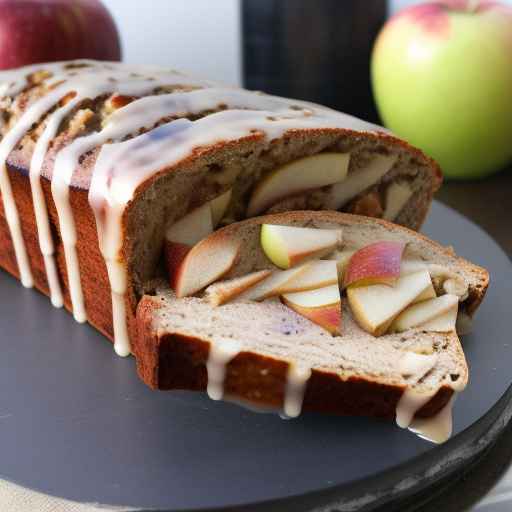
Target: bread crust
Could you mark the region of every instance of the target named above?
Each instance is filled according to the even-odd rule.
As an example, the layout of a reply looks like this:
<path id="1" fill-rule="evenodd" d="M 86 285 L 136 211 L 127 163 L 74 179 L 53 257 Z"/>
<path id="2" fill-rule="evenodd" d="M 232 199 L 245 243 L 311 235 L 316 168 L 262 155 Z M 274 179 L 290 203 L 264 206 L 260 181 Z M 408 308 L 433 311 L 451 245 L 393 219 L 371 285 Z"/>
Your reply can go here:
<path id="1" fill-rule="evenodd" d="M 137 359 L 137 369 L 140 377 L 152 388 L 161 390 L 182 389 L 197 391 L 205 391 L 208 379 L 206 367 L 210 343 L 199 338 L 177 334 L 159 333 L 154 327 L 154 316 L 159 304 L 145 297 L 139 304 L 137 316 L 140 342 L 140 355 Z M 394 419 L 398 402 L 406 387 L 352 376 L 345 380 L 336 374 L 313 369 L 306 390 L 302 407 L 304 411 L 343 415 L 369 416 L 387 419 Z M 288 362 L 249 351 L 242 351 L 227 364 L 224 385 L 225 394 L 264 408 L 282 409 L 287 378 Z M 454 392 L 450 386 L 443 385 L 431 399 L 416 413 L 416 417 L 429 417 L 435 415 L 448 403 Z M 462 349 L 458 346 L 462 357 Z"/>

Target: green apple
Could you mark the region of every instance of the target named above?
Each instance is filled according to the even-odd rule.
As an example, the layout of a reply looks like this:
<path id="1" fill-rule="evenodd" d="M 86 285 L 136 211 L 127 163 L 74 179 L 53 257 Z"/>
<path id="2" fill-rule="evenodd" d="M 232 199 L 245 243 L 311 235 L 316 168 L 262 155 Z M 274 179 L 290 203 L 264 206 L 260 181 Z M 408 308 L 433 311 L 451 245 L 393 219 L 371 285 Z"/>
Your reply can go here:
<path id="1" fill-rule="evenodd" d="M 503 168 L 512 158 L 512 7 L 492 1 L 445 0 L 410 7 L 400 12 L 388 21 L 377 38 L 372 56 L 372 79 L 374 94 L 383 121 L 390 129 L 438 160 L 446 176 L 453 178 L 481 177 Z"/>

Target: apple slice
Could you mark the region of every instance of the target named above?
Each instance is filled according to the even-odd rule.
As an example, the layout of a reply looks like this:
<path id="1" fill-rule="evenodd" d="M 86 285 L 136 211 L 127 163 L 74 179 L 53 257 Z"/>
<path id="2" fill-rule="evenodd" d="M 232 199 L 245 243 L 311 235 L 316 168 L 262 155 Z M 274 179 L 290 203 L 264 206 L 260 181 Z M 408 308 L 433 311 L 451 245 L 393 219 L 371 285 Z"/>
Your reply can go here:
<path id="1" fill-rule="evenodd" d="M 455 305 L 445 313 L 419 326 L 422 330 L 438 332 L 448 332 L 456 330 L 456 326 L 458 313 L 458 307 L 459 306 Z"/>
<path id="2" fill-rule="evenodd" d="M 403 258 L 400 265 L 400 275 L 402 276 L 418 272 L 422 270 L 428 269 L 427 263 L 422 260 L 418 259 L 407 259 Z"/>
<path id="3" fill-rule="evenodd" d="M 263 250 L 267 257 L 277 266 L 284 269 L 289 268 L 304 260 L 323 256 L 329 253 L 341 243 L 342 235 L 341 229 L 323 229 L 263 224 L 261 228 L 261 237 L 260 239 Z"/>
<path id="4" fill-rule="evenodd" d="M 436 298 L 436 293 L 431 281 L 430 286 L 429 286 L 419 295 L 416 298 L 412 303 L 413 304 L 419 303 L 430 299 Z"/>
<path id="5" fill-rule="evenodd" d="M 388 187 L 386 193 L 386 207 L 382 217 L 387 220 L 393 221 L 398 215 L 413 194 L 413 192 L 409 184 L 405 182 L 401 182 L 397 183 L 391 183 Z"/>
<path id="6" fill-rule="evenodd" d="M 384 333 L 397 315 L 413 302 L 431 283 L 430 275 L 427 269 L 419 272 L 405 276 L 399 278 L 393 287 L 381 284 L 358 287 L 348 287 L 347 292 L 347 298 L 353 314 L 359 325 L 366 331 L 373 335 L 378 336 Z"/>
<path id="7" fill-rule="evenodd" d="M 350 155 L 341 153 L 322 153 L 299 159 L 279 167 L 264 177 L 255 187 L 248 205 L 247 216 L 251 217 L 260 214 L 282 199 L 308 190 L 315 189 L 343 181 L 347 175 Z"/>
<path id="8" fill-rule="evenodd" d="M 278 294 L 303 291 L 324 287 L 338 283 L 338 275 L 336 261 L 317 260 L 306 264 L 305 270 L 283 284 L 278 290 Z"/>
<path id="9" fill-rule="evenodd" d="M 428 269 L 428 265 L 425 261 L 418 259 L 402 259 L 400 267 L 400 276 L 404 276 L 424 270 Z M 436 297 L 436 292 L 431 282 L 429 287 L 416 298 L 413 302 L 413 304 Z"/>
<path id="10" fill-rule="evenodd" d="M 276 270 L 271 273 L 271 275 L 253 287 L 247 290 L 238 296 L 236 300 L 247 300 L 260 301 L 273 296 L 279 295 L 279 290 L 284 287 L 287 283 L 305 272 L 308 264 L 283 271 L 281 270 Z"/>
<path id="11" fill-rule="evenodd" d="M 176 283 L 178 270 L 186 255 L 193 245 L 213 232 L 213 227 L 210 205 L 208 203 L 191 211 L 168 228 L 165 238 L 164 247 L 165 261 L 171 285 L 174 289 Z"/>
<path id="12" fill-rule="evenodd" d="M 225 281 L 218 282 L 211 285 L 205 290 L 205 297 L 214 307 L 225 303 L 234 298 L 255 285 L 267 277 L 271 274 L 271 270 L 262 270 L 240 277 Z"/>
<path id="13" fill-rule="evenodd" d="M 169 242 L 174 242 L 187 245 L 192 246 L 213 232 L 213 225 L 210 204 L 206 203 L 190 212 L 176 222 L 167 229 L 166 238 Z"/>
<path id="14" fill-rule="evenodd" d="M 316 324 L 319 325 L 334 335 L 341 333 L 341 321 L 342 317 L 341 308 L 341 299 L 338 285 L 332 285 L 312 290 L 285 294 L 281 296 L 284 304 Z"/>
<path id="15" fill-rule="evenodd" d="M 400 332 L 417 327 L 438 317 L 444 314 L 458 304 L 458 297 L 454 295 L 442 295 L 442 296 L 430 299 L 410 306 L 397 316 L 390 327 L 390 331 L 396 332 Z"/>
<path id="16" fill-rule="evenodd" d="M 324 209 L 340 210 L 346 203 L 371 186 L 377 183 L 393 166 L 397 159 L 397 155 L 375 155 L 366 167 L 359 169 L 348 175 L 343 182 L 333 185 L 326 202 L 324 205 Z"/>
<path id="17" fill-rule="evenodd" d="M 170 284 L 172 289 L 175 289 L 179 273 L 178 270 L 183 263 L 183 261 L 191 248 L 189 245 L 165 240 L 164 243 L 164 252 L 165 262 Z"/>
<path id="18" fill-rule="evenodd" d="M 216 227 L 222 219 L 226 211 L 232 196 L 232 189 L 229 189 L 224 193 L 210 201 L 211 212 L 212 220 L 213 227 Z"/>
<path id="19" fill-rule="evenodd" d="M 365 286 L 372 284 L 385 284 L 392 285 L 396 282 L 400 275 L 400 267 L 402 255 L 405 246 L 404 242 L 382 241 L 370 244 L 355 252 L 350 259 L 344 274 L 344 287 Z"/>
<path id="20" fill-rule="evenodd" d="M 210 238 L 206 238 L 194 246 L 187 254 L 175 272 L 175 277 L 173 282 L 176 295 L 179 298 L 195 294 L 200 290 L 219 279 L 229 271 L 235 263 L 239 254 L 239 242 L 234 240 L 217 239 L 212 241 Z"/>

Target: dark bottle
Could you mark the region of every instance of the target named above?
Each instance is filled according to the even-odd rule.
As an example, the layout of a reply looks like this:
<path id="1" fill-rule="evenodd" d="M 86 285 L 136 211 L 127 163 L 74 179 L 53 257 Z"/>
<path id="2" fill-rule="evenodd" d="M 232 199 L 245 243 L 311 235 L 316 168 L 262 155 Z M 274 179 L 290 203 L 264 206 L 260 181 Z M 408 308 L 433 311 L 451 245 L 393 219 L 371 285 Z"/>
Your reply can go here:
<path id="1" fill-rule="evenodd" d="M 374 40 L 387 15 L 387 2 L 383 0 L 242 0 L 242 38 L 244 87 L 260 90 L 273 94 L 312 101 L 376 122 L 378 117 L 372 97 L 370 81 L 370 56 Z"/>

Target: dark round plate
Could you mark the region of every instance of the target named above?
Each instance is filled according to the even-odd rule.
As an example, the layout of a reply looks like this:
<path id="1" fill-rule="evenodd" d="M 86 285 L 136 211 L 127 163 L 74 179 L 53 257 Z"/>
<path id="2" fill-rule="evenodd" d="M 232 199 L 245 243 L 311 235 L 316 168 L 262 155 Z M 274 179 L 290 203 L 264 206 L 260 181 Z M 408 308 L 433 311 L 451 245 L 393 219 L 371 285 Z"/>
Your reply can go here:
<path id="1" fill-rule="evenodd" d="M 362 418 L 343 418 L 306 414 L 294 421 L 283 421 L 277 416 L 251 413 L 232 404 L 212 402 L 204 394 L 183 392 L 154 392 L 145 387 L 136 376 L 133 360 L 116 357 L 110 344 L 90 327 L 77 325 L 69 314 L 54 310 L 44 296 L 21 287 L 12 277 L 0 271 L 0 476 L 27 487 L 74 500 L 166 510 L 189 510 L 262 504 L 266 510 L 283 510 L 287 502 L 296 504 L 293 511 L 336 500 L 338 510 L 353 510 L 417 491 L 434 480 L 461 467 L 491 443 L 509 418 L 510 394 L 505 394 L 511 382 L 512 342 L 510 338 L 512 283 L 512 264 L 505 254 L 483 231 L 452 210 L 435 203 L 425 231 L 430 237 L 454 246 L 457 252 L 490 269 L 493 283 L 477 316 L 474 332 L 463 340 L 470 367 L 470 384 L 454 405 L 454 437 L 442 446 L 436 446 L 386 422 Z"/>

